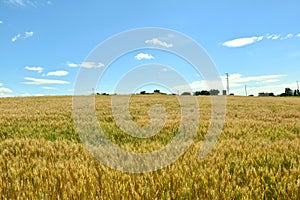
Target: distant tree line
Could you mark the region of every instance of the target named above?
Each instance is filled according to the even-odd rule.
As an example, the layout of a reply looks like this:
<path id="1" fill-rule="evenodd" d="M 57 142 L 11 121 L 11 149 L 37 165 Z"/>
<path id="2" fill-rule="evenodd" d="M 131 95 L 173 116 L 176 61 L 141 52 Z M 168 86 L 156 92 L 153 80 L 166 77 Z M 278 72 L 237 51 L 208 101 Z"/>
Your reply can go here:
<path id="1" fill-rule="evenodd" d="M 299 89 L 293 91 L 293 90 L 289 88 L 285 88 L 285 92 L 280 94 L 279 96 L 300 96 L 300 94 Z"/>
<path id="2" fill-rule="evenodd" d="M 216 89 L 212 89 L 208 91 L 207 90 L 197 91 L 193 93 L 191 92 L 182 92 L 181 95 L 184 96 L 188 96 L 195 95 L 193 96 L 206 95 L 219 95 L 220 91 Z M 154 90 L 153 93 L 148 93 L 145 91 L 141 91 L 140 94 L 165 94 L 167 93 L 163 93 L 159 90 Z M 171 95 L 175 95 L 177 94 L 173 94 Z"/>
<path id="3" fill-rule="evenodd" d="M 217 89 L 212 89 L 208 91 L 207 90 L 197 91 L 193 93 L 191 92 L 182 92 L 181 95 L 184 96 L 188 96 L 195 95 L 193 96 L 206 95 L 219 95 L 220 91 Z M 152 92 L 154 93 L 148 93 L 145 91 L 141 91 L 140 94 L 166 94 L 159 91 L 161 90 L 157 90 L 157 89 Z M 177 94 L 173 94 L 171 95 L 175 95 Z"/>
<path id="4" fill-rule="evenodd" d="M 196 96 L 203 95 L 208 95 L 206 96 L 211 95 L 217 95 L 221 92 L 220 91 L 216 89 L 212 89 L 209 91 L 205 90 L 199 91 L 194 92 L 195 97 Z"/>
<path id="5" fill-rule="evenodd" d="M 188 92 L 184 92 L 180 94 L 183 95 L 190 96 L 192 95 L 197 96 L 202 95 L 206 96 L 213 95 L 219 95 L 220 93 L 221 92 L 217 89 L 212 89 L 208 91 L 208 90 L 195 91 L 194 93 Z M 289 88 L 285 88 L 285 92 L 278 95 L 276 96 L 300 96 L 300 92 L 299 89 L 295 90 L 293 90 Z M 152 92 L 154 93 L 148 93 L 145 91 L 141 91 L 140 94 L 165 94 L 167 93 L 162 93 L 160 90 L 156 89 Z M 274 93 L 259 93 L 258 97 L 259 96 L 275 96 Z M 98 95 L 110 95 L 107 93 L 95 93 Z M 223 96 L 224 95 L 226 95 L 226 90 L 224 94 L 224 90 L 223 92 Z M 228 95 L 234 95 L 232 93 Z M 173 94 L 171 95 L 175 95 L 177 94 Z M 248 96 L 252 96 L 254 95 L 250 95 Z"/>
<path id="6" fill-rule="evenodd" d="M 300 93 L 298 89 L 293 91 L 293 90 L 289 88 L 285 88 L 285 92 L 278 95 L 276 96 L 300 96 Z M 266 93 L 262 92 L 257 95 L 259 96 L 275 96 L 274 93 Z"/>

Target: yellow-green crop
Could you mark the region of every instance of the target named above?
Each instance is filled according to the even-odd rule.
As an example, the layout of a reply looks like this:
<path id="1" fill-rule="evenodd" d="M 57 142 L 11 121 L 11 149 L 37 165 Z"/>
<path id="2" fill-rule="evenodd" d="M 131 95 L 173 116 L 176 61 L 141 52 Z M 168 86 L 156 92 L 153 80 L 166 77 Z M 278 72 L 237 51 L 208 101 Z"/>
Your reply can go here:
<path id="1" fill-rule="evenodd" d="M 150 173 L 138 174 L 130 174 L 114 170 L 102 165 L 85 148 L 76 132 L 72 116 L 72 97 L 28 97 L 24 98 L 0 98 L 0 193 L 1 199 L 174 199 L 300 199 L 300 98 L 276 97 L 227 97 L 227 115 L 223 130 L 216 146 L 210 154 L 200 160 L 198 154 L 210 122 L 210 97 L 198 97 L 200 113 L 200 122 L 196 138 L 188 151 L 174 163 L 167 167 Z M 120 130 L 116 125 L 110 108 L 111 96 L 96 96 L 96 111 L 100 124 L 106 135 L 110 140 L 126 150 L 134 152 L 147 152 L 159 149 L 171 141 L 178 128 L 180 117 L 180 108 L 175 96 L 159 95 L 133 95 L 130 104 L 130 111 L 132 119 L 142 126 L 150 123 L 147 110 L 154 104 L 160 103 L 164 106 L 167 113 L 167 121 L 162 131 L 153 137 L 145 139 L 138 139 L 130 136 Z"/>

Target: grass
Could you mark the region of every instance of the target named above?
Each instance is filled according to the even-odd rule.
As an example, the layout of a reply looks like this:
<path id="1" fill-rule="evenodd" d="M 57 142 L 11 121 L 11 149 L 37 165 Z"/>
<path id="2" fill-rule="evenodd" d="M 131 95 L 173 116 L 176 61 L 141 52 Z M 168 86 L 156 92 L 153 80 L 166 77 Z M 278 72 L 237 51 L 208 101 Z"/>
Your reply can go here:
<path id="1" fill-rule="evenodd" d="M 24 98 L 0 98 L 0 193 L 1 199 L 139 199 L 300 199 L 300 98 L 276 97 L 227 97 L 227 114 L 225 124 L 216 147 L 208 156 L 200 159 L 198 154 L 210 122 L 210 97 L 199 97 L 200 122 L 196 138 L 188 151 L 175 162 L 167 167 L 154 172 L 139 174 L 133 174 L 116 171 L 100 164 L 97 160 L 93 158 L 83 145 L 75 130 L 72 115 L 72 97 L 28 97 Z M 109 139 L 128 151 L 137 152 L 147 152 L 159 149 L 171 141 L 176 133 L 180 119 L 180 110 L 175 96 L 164 96 L 160 95 L 144 96 L 138 95 L 132 97 L 130 104 L 131 118 L 141 126 L 149 125 L 150 121 L 147 111 L 153 104 L 160 103 L 165 107 L 167 115 L 167 121 L 163 129 L 156 135 L 146 139 L 138 139 L 126 134 L 116 126 L 110 107 L 111 96 L 96 96 L 96 112 L 102 128 Z"/>

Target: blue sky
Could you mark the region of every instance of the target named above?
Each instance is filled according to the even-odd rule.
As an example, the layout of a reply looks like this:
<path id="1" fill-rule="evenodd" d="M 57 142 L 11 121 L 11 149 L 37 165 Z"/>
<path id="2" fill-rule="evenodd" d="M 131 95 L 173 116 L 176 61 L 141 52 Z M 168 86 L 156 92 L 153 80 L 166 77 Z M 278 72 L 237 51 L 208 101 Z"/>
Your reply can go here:
<path id="1" fill-rule="evenodd" d="M 230 73 L 230 92 L 241 95 L 245 95 L 245 84 L 249 94 L 257 95 L 258 92 L 273 92 L 277 94 L 284 92 L 284 87 L 289 87 L 293 90 L 297 88 L 296 81 L 300 81 L 300 28 L 299 24 L 300 14 L 300 1 L 255 1 L 204 1 L 200 0 L 176 1 L 167 0 L 161 1 L 118 1 L 114 0 L 106 1 L 89 0 L 84 1 L 48 0 L 0 0 L 0 97 L 12 96 L 45 95 L 72 95 L 77 75 L 80 68 L 99 67 L 106 67 L 99 63 L 95 65 L 84 61 L 90 53 L 99 43 L 121 32 L 133 29 L 147 27 L 160 27 L 174 30 L 182 33 L 192 38 L 204 48 L 215 64 L 225 85 L 225 73 Z M 189 85 L 194 91 L 208 89 L 203 78 L 194 72 L 189 65 L 166 53 L 153 50 L 140 50 L 125 55 L 113 64 L 96 88 L 97 92 L 104 92 L 113 93 L 117 82 L 120 78 L 120 72 L 142 64 L 159 63 L 172 66 L 186 78 Z M 186 85 L 179 85 L 169 90 L 182 92 L 186 90 Z"/>

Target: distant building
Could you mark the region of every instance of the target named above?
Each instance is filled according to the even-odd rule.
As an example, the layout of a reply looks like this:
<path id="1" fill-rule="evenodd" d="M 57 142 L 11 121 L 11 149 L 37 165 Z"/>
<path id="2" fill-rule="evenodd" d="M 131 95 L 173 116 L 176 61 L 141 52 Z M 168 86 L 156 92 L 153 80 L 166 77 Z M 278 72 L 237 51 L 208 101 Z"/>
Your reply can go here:
<path id="1" fill-rule="evenodd" d="M 274 96 L 274 93 L 261 92 L 257 94 L 259 95 L 257 96 Z"/>
<path id="2" fill-rule="evenodd" d="M 223 95 L 227 95 L 227 91 L 225 90 L 223 90 L 222 93 Z"/>
<path id="3" fill-rule="evenodd" d="M 210 92 L 210 95 L 217 95 L 221 92 L 217 89 L 212 89 L 208 92 Z"/>

